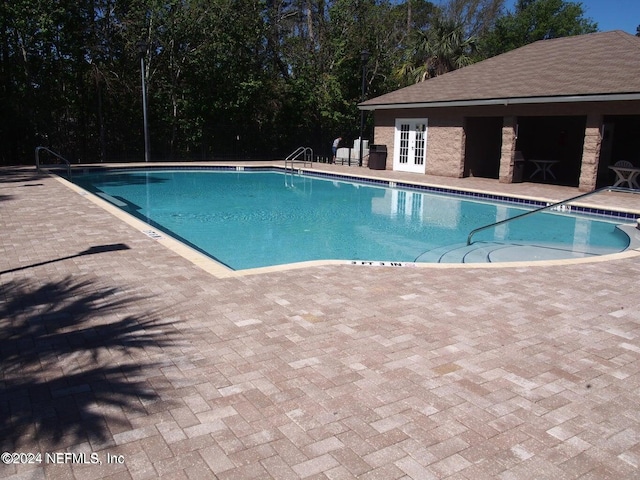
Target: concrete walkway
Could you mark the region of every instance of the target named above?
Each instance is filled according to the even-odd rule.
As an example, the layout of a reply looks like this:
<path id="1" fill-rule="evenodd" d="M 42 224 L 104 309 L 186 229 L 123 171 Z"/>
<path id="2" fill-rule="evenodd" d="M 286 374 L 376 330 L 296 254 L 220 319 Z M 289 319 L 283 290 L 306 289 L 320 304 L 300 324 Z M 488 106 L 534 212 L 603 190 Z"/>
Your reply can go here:
<path id="1" fill-rule="evenodd" d="M 28 168 L 2 168 L 0 176 L 0 451 L 33 454 L 1 458 L 0 478 L 235 479 L 627 479 L 640 478 L 640 257 L 567 265 L 494 268 L 416 269 L 332 265 L 226 278 L 211 275 L 55 179 Z M 427 179 L 431 181 L 537 196 L 568 196 L 563 188 L 534 184 L 503 185 L 483 179 Z M 610 201 L 634 211 L 626 198 L 611 196 Z"/>

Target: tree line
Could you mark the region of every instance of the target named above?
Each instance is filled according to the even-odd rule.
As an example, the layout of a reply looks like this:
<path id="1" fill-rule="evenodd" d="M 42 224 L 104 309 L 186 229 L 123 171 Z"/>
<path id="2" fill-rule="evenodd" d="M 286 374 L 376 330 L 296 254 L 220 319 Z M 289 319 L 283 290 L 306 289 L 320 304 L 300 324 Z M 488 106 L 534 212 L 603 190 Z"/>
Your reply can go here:
<path id="1" fill-rule="evenodd" d="M 299 146 L 312 146 L 317 154 L 328 154 L 331 140 L 339 135 L 349 141 L 359 136 L 359 100 L 376 96 L 541 39 L 595 32 L 598 26 L 585 16 L 581 4 L 562 0 L 518 0 L 512 12 L 505 9 L 504 0 L 442 0 L 437 3 L 424 0 L 4 0 L 0 5 L 0 100 L 3 112 L 0 128 L 0 164 L 31 163 L 35 146 L 47 146 L 74 162 L 141 161 L 144 157 L 141 84 L 146 86 L 151 160 L 202 160 L 236 158 L 280 158 Z M 365 138 L 369 137 L 372 126 L 368 118 Z M 362 51 L 369 54 L 364 65 Z"/>

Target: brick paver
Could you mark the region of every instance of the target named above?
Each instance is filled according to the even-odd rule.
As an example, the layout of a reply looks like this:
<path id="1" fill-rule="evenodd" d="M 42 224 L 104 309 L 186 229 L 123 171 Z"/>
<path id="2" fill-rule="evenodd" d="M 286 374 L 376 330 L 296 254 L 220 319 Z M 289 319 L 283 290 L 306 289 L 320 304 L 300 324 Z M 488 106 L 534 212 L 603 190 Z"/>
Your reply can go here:
<path id="1" fill-rule="evenodd" d="M 502 268 L 413 269 L 332 265 L 218 279 L 52 178 L 21 167 L 0 169 L 0 451 L 42 454 L 42 463 L 0 464 L 0 478 L 152 478 L 287 479 L 308 478 L 521 479 L 640 479 L 640 257 L 579 264 Z M 526 184 L 504 186 L 481 179 L 441 179 L 470 188 L 484 187 L 542 197 L 568 194 L 570 189 Z"/>

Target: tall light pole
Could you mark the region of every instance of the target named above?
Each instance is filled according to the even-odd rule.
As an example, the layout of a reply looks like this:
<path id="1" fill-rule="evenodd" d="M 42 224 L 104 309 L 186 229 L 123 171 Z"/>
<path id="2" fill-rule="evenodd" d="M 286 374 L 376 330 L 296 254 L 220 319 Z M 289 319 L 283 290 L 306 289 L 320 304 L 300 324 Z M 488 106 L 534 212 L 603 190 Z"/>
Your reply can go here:
<path id="1" fill-rule="evenodd" d="M 361 51 L 362 74 L 361 97 L 362 103 L 365 99 L 366 91 L 366 74 L 367 64 L 370 54 L 367 50 Z M 363 163 L 363 141 L 364 119 L 364 110 L 361 110 L 360 121 L 360 134 L 359 157 L 359 166 L 362 167 Z"/>
<path id="2" fill-rule="evenodd" d="M 148 43 L 141 41 L 137 43 L 137 45 L 140 56 L 141 68 L 142 99 L 143 107 L 143 125 L 144 133 L 145 155 L 145 162 L 150 162 L 150 154 L 149 139 L 147 115 L 146 81 L 145 76 L 145 64 L 144 60 L 148 47 Z"/>

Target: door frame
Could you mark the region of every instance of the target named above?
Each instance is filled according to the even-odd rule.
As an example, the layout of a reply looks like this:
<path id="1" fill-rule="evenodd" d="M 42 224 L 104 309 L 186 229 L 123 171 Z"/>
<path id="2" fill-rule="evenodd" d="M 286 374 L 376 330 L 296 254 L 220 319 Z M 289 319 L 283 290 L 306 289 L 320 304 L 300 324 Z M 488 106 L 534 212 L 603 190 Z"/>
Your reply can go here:
<path id="1" fill-rule="evenodd" d="M 428 137 L 428 118 L 395 118 L 394 143 L 394 147 L 393 170 L 424 174 L 426 171 L 426 165 Z M 422 158 L 417 162 L 416 151 L 422 152 Z M 418 132 L 417 125 L 423 125 L 424 131 Z M 409 129 L 404 131 L 402 129 L 402 125 L 409 125 Z M 406 138 L 402 138 L 405 131 L 407 134 Z M 400 161 L 405 157 L 407 161 Z M 406 142 L 406 146 L 401 144 Z M 419 134 L 422 134 L 421 139 Z"/>

